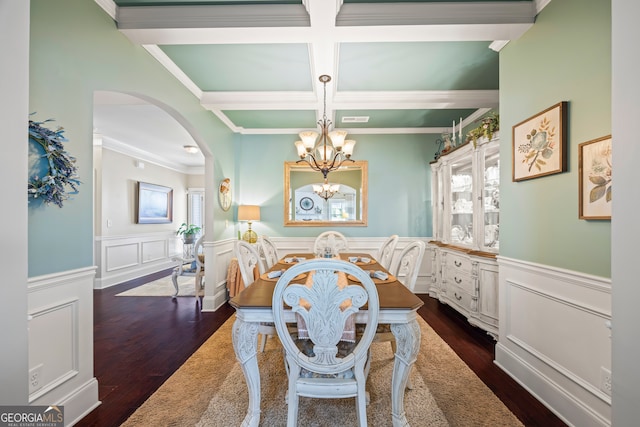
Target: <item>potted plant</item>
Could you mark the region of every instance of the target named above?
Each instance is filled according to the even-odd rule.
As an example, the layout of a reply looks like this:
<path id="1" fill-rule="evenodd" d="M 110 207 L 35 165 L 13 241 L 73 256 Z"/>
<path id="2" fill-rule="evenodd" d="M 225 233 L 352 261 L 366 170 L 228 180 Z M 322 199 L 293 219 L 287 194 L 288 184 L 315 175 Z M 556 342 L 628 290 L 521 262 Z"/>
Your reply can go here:
<path id="1" fill-rule="evenodd" d="M 191 244 L 195 242 L 195 238 L 201 229 L 201 227 L 191 224 L 187 225 L 187 223 L 182 223 L 178 230 L 177 230 L 176 234 L 180 236 L 181 234 L 184 244 Z"/>
<path id="2" fill-rule="evenodd" d="M 478 139 L 483 137 L 489 140 L 493 138 L 494 133 L 499 132 L 499 116 L 496 112 L 492 112 L 487 116 L 480 120 L 480 125 L 476 128 L 471 130 L 467 135 L 466 141 L 472 140 L 475 148 Z"/>

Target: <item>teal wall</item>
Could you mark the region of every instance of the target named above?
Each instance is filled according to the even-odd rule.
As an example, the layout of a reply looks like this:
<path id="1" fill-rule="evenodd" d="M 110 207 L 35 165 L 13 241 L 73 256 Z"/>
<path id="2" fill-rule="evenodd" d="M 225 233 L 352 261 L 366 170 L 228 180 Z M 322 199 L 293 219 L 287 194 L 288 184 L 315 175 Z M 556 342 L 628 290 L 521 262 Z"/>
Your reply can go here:
<path id="1" fill-rule="evenodd" d="M 76 158 L 82 183 L 79 192 L 61 208 L 31 202 L 29 206 L 28 237 L 29 277 L 94 265 L 93 256 L 93 219 L 92 110 L 94 90 L 104 90 L 129 92 L 151 98 L 171 107 L 191 129 L 194 137 L 199 143 L 208 145 L 215 158 L 215 170 L 218 178 L 235 174 L 233 156 L 233 134 L 211 113 L 201 107 L 197 99 L 141 47 L 132 44 L 116 30 L 113 20 L 93 1 L 81 0 L 31 0 L 30 80 L 29 110 L 36 113 L 36 120 L 51 118 L 56 120 L 53 125 L 63 126 L 68 140 L 64 147 Z"/>
<path id="2" fill-rule="evenodd" d="M 611 2 L 599 0 L 564 0 L 551 2 L 539 15 L 534 26 L 518 40 L 510 42 L 500 53 L 500 97 L 501 135 L 501 195 L 500 254 L 507 257 L 554 266 L 605 277 L 611 276 L 611 221 L 578 220 L 578 144 L 603 136 L 611 134 Z M 568 101 L 568 172 L 519 182 L 512 182 L 511 169 L 512 150 L 511 131 L 513 125 L 561 101 Z"/>
<path id="3" fill-rule="evenodd" d="M 354 160 L 368 160 L 368 227 L 333 227 L 349 237 L 376 237 L 397 234 L 401 236 L 431 237 L 431 181 L 429 165 L 436 151 L 435 137 L 422 135 L 366 135 L 354 134 L 349 137 L 357 141 L 353 156 Z M 285 227 L 283 214 L 284 200 L 283 188 L 284 182 L 284 162 L 298 160 L 294 144 L 296 135 L 243 135 L 237 142 L 237 159 L 236 169 L 240 177 L 236 196 L 239 204 L 257 204 L 261 206 L 261 221 L 251 226 L 256 232 L 273 236 L 285 236 L 304 237 L 314 236 L 329 228 L 321 227 Z"/>

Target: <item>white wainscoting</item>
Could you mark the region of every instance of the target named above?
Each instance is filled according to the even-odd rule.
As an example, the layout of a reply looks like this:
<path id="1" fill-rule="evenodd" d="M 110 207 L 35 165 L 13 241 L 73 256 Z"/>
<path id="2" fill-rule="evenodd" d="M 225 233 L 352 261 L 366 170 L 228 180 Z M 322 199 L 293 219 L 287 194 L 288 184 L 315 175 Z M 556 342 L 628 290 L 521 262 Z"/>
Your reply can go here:
<path id="1" fill-rule="evenodd" d="M 174 255 L 182 253 L 182 240 L 172 232 L 155 233 L 107 237 L 95 237 L 95 257 L 97 268 L 96 277 L 94 285 L 96 289 L 101 289 L 162 270 L 176 266 L 176 262 L 171 259 Z"/>
<path id="2" fill-rule="evenodd" d="M 72 425 L 90 412 L 100 404 L 98 397 L 98 383 L 93 372 L 93 282 L 96 268 L 91 267 L 31 278 L 28 281 L 28 309 L 29 321 L 28 325 L 29 365 L 30 375 L 36 375 L 29 389 L 29 404 L 34 405 L 64 405 L 66 425 Z"/>
<path id="3" fill-rule="evenodd" d="M 227 270 L 230 262 L 234 255 L 234 246 L 237 239 L 227 239 L 214 242 L 206 241 L 206 237 L 203 243 L 203 249 L 205 257 L 205 275 L 204 279 L 205 285 L 205 293 L 202 304 L 202 311 L 215 311 L 228 300 L 228 294 L 226 284 Z M 209 286 L 211 282 L 215 286 Z"/>
<path id="4" fill-rule="evenodd" d="M 611 425 L 611 397 L 606 391 L 604 372 L 611 372 L 611 331 L 609 327 L 611 318 L 611 279 L 579 273 L 502 257 L 498 257 L 500 288 L 499 340 L 496 346 L 496 363 L 568 424 L 581 427 Z"/>

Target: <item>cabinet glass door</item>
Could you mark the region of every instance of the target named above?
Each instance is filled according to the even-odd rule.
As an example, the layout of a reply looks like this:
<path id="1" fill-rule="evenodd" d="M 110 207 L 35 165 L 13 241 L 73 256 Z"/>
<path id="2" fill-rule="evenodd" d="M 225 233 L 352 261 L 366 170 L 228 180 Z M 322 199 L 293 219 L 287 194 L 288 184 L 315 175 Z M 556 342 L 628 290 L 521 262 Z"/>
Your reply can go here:
<path id="1" fill-rule="evenodd" d="M 472 156 L 467 156 L 467 158 L 451 164 L 451 219 L 450 242 L 454 244 L 474 245 L 473 230 L 473 196 Z"/>
<path id="2" fill-rule="evenodd" d="M 499 187 L 500 171 L 498 147 L 497 146 L 485 151 L 484 165 L 483 202 L 483 208 L 484 212 L 483 219 L 484 239 L 483 246 L 487 249 L 498 251 L 499 247 L 499 214 L 500 208 Z"/>

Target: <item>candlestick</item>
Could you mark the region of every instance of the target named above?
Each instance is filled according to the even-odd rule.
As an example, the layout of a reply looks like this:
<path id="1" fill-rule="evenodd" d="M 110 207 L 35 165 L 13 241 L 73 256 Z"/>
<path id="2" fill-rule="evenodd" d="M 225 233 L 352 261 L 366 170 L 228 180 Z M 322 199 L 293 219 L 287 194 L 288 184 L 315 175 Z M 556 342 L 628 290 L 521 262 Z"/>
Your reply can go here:
<path id="1" fill-rule="evenodd" d="M 460 118 L 459 135 L 460 140 L 462 143 L 462 118 Z"/>
<path id="2" fill-rule="evenodd" d="M 452 139 L 455 144 L 456 137 L 456 133 L 455 130 L 456 126 L 455 124 L 455 120 L 453 120 L 452 129 Z"/>

